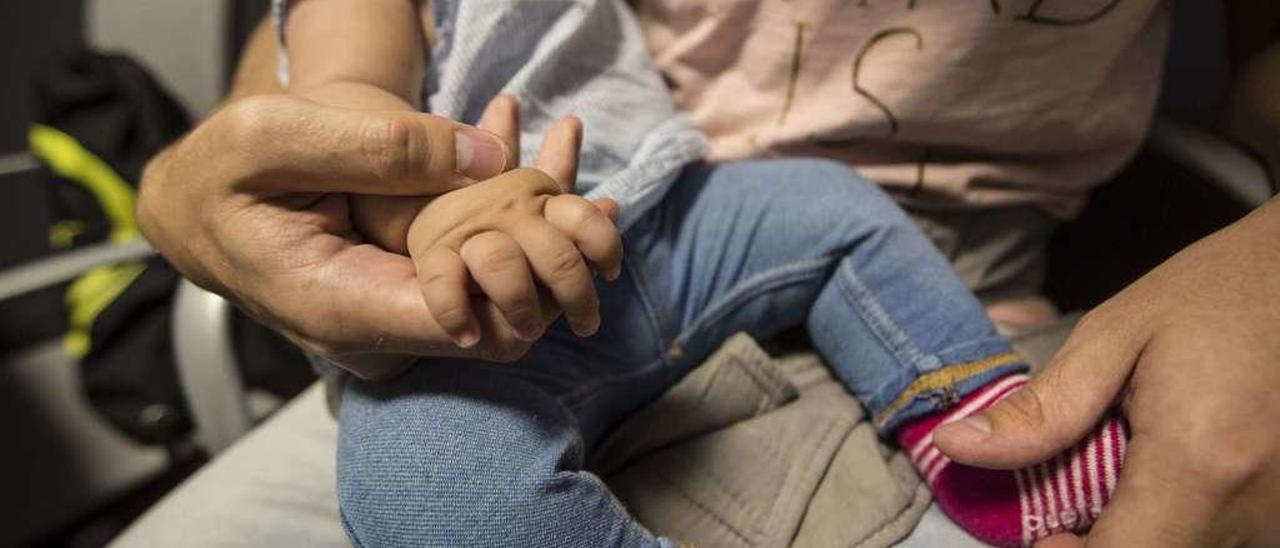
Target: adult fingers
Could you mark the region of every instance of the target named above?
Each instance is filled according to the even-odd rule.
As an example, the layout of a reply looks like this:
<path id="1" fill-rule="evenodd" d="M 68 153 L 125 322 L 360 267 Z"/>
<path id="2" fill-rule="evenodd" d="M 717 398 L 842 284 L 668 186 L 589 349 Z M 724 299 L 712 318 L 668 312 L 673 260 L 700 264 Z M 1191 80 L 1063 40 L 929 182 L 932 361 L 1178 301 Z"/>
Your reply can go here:
<path id="1" fill-rule="evenodd" d="M 509 153 L 504 171 L 517 168 L 520 158 L 519 107 L 518 101 L 511 95 L 504 94 L 496 97 L 487 105 L 479 123 L 478 127 L 492 133 L 502 139 Z"/>
<path id="2" fill-rule="evenodd" d="M 1043 372 L 996 405 L 978 414 L 938 428 L 933 441 L 942 452 L 957 462 L 986 468 L 1013 469 L 1041 462 L 1055 455 L 1085 436 L 1114 402 L 1125 384 L 1144 342 L 1142 338 L 1126 331 L 1122 326 L 1090 314 L 1080 322 L 1063 348 L 1051 361 Z"/>
<path id="3" fill-rule="evenodd" d="M 548 130 L 535 160 L 535 166 L 551 176 L 560 186 L 563 192 L 572 193 L 575 184 L 578 166 L 578 157 L 582 135 L 582 125 L 579 119 L 571 116 L 556 121 Z"/>
<path id="4" fill-rule="evenodd" d="M 531 341 L 539 337 L 543 329 L 542 312 L 524 250 L 508 235 L 496 231 L 488 231 L 471 237 L 462 246 L 459 253 L 467 267 L 472 278 L 487 297 L 500 310 L 507 322 L 521 339 Z"/>
<path id="5" fill-rule="evenodd" d="M 457 253 L 445 246 L 434 246 L 423 255 L 414 259 L 421 288 L 422 297 L 432 316 L 444 331 L 459 347 L 468 348 L 480 341 L 480 330 L 471 308 L 468 288 L 470 280 L 465 263 Z"/>
<path id="6" fill-rule="evenodd" d="M 623 254 L 622 241 L 612 221 L 594 204 L 578 196 L 571 194 L 562 194 L 549 199 L 544 208 L 544 216 L 550 224 L 573 241 L 584 256 L 593 263 L 598 271 L 609 281 L 615 280 L 620 273 Z"/>
<path id="7" fill-rule="evenodd" d="M 1064 533 L 1047 537 L 1035 543 L 1035 548 L 1083 548 L 1085 545 L 1084 541 L 1075 535 L 1068 533 Z"/>
<path id="8" fill-rule="evenodd" d="M 289 96 L 256 96 L 236 102 L 219 111 L 197 131 L 215 139 L 221 150 L 232 151 L 228 164 L 239 173 L 230 178 L 241 186 L 263 192 L 342 192 L 389 195 L 427 195 L 443 193 L 501 173 L 511 156 L 502 140 L 491 133 L 429 114 L 391 111 L 364 111 L 329 107 Z"/>
<path id="9" fill-rule="evenodd" d="M 1179 449 L 1142 435 L 1136 435 L 1130 442 L 1114 495 L 1086 539 L 1086 545 L 1104 547 L 1161 546 L 1174 548 L 1225 544 L 1221 538 L 1215 541 L 1204 537 L 1214 522 L 1215 514 L 1222 502 L 1213 489 L 1196 476 L 1202 472 L 1185 465 L 1175 457 Z"/>
<path id="10" fill-rule="evenodd" d="M 1255 386 L 1267 386 L 1274 377 L 1267 374 L 1272 361 L 1259 370 L 1233 371 L 1222 365 L 1233 358 L 1248 360 L 1248 354 L 1230 354 L 1239 344 L 1254 344 L 1227 337 L 1194 337 L 1206 332 L 1201 329 L 1181 330 L 1175 325 L 1159 332 L 1144 349 L 1125 403 L 1131 433 L 1115 493 L 1086 540 L 1090 546 L 1168 546 L 1275 545 L 1275 537 L 1267 539 L 1266 525 L 1274 522 L 1265 509 L 1275 508 L 1280 485 L 1267 471 L 1279 445 L 1273 433 L 1274 407 L 1267 404 L 1273 399 L 1264 389 L 1250 390 Z M 1203 317 L 1180 321 L 1201 322 Z"/>
<path id="11" fill-rule="evenodd" d="M 517 226 L 510 232 L 522 248 L 539 281 L 548 289 L 562 310 L 573 332 L 580 336 L 589 336 L 595 333 L 599 326 L 599 304 L 591 273 L 578 249 L 563 234 L 546 222 L 538 220 L 525 222 Z"/>

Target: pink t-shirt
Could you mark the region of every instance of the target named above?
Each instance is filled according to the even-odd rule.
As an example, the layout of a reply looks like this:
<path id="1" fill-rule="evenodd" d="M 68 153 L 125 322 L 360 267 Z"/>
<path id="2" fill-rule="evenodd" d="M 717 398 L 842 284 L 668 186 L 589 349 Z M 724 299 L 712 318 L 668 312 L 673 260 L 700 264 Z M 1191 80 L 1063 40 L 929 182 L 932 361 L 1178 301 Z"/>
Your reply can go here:
<path id="1" fill-rule="evenodd" d="M 904 198 L 974 205 L 1033 203 L 1064 217 L 1078 210 L 1088 189 L 1116 173 L 1140 145 L 1154 110 L 1169 22 L 1168 5 L 1153 0 L 641 0 L 638 11 L 651 49 L 678 102 L 711 137 L 713 161 L 775 155 L 827 157 L 847 163 L 868 178 L 899 191 Z"/>

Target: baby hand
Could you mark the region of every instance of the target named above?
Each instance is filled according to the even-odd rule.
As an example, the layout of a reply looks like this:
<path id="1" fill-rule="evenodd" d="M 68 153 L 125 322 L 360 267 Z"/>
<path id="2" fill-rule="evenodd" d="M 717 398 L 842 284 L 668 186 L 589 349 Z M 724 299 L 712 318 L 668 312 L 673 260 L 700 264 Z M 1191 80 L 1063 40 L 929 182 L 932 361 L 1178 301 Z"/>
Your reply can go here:
<path id="1" fill-rule="evenodd" d="M 473 288 L 493 303 L 517 335 L 529 341 L 541 336 L 544 306 L 555 304 L 562 309 L 575 335 L 591 336 L 599 327 L 599 303 L 588 261 L 608 280 L 616 279 L 621 269 L 622 241 L 611 217 L 616 215 L 616 205 L 610 201 L 594 204 L 571 193 L 582 127 L 577 119 L 567 118 L 555 123 L 548 132 L 534 168 L 520 168 L 432 199 L 416 216 L 409 227 L 407 248 L 415 263 L 424 298 L 435 319 L 460 347 L 476 345 L 482 334 L 473 310 Z M 492 130 L 514 139 L 516 111 L 510 109 L 511 118 Z"/>

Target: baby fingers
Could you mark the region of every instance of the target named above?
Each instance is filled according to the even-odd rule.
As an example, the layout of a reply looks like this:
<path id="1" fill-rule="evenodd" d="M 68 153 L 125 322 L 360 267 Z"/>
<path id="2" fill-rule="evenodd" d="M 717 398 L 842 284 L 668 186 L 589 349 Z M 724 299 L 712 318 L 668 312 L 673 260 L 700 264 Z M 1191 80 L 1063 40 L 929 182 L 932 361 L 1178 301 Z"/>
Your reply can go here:
<path id="1" fill-rule="evenodd" d="M 562 194 L 549 199 L 545 206 L 544 215 L 548 222 L 572 241 L 580 251 L 608 281 L 614 280 L 620 275 L 623 252 L 621 237 L 612 221 L 601 208 L 579 196 L 570 194 Z"/>
<path id="2" fill-rule="evenodd" d="M 460 347 L 469 348 L 479 342 L 480 330 L 471 307 L 468 286 L 470 281 L 466 265 L 458 253 L 444 246 L 434 246 L 422 256 L 414 258 L 423 298 L 429 311 L 445 333 Z"/>
<path id="3" fill-rule="evenodd" d="M 488 231 L 472 237 L 461 246 L 460 254 L 472 278 L 484 294 L 499 310 L 518 337 L 526 341 L 533 341 L 542 334 L 542 311 L 530 268 L 524 251 L 516 241 L 506 234 L 495 231 Z"/>
<path id="4" fill-rule="evenodd" d="M 573 332 L 580 336 L 591 336 L 600 327 L 599 304 L 592 275 L 581 253 L 571 240 L 553 226 L 541 219 L 523 222 L 511 233 L 524 251 L 533 272 L 541 284 L 548 289 L 562 310 Z"/>

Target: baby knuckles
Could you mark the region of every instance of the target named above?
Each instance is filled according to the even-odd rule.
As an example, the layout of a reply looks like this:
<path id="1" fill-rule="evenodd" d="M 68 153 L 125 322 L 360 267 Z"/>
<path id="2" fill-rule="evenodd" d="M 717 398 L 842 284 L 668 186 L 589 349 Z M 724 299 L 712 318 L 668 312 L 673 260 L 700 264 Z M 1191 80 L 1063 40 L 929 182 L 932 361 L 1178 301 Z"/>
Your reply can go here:
<path id="1" fill-rule="evenodd" d="M 556 182 L 542 171 L 532 168 L 519 168 L 498 176 L 435 198 L 418 213 L 409 228 L 408 241 L 411 253 L 421 253 L 435 245 L 445 245 L 457 251 L 468 238 L 480 233 L 493 230 L 508 232 L 530 216 L 541 216 L 548 200 L 562 192 Z"/>

